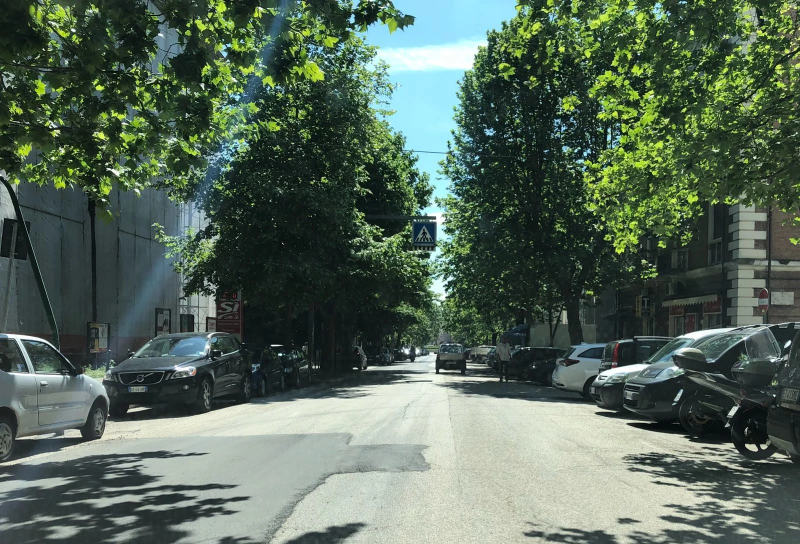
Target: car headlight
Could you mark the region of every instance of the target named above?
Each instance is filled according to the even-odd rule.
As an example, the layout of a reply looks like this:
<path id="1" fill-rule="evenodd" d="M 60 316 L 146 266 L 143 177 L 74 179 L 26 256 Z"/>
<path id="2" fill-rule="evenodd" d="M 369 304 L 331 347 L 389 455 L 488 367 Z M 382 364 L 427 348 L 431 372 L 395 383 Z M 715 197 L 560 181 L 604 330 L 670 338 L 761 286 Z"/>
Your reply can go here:
<path id="1" fill-rule="evenodd" d="M 676 367 L 672 367 L 666 369 L 660 373 L 659 377 L 664 379 L 668 379 L 680 376 L 684 374 L 685 370 L 681 368 Z"/>
<path id="2" fill-rule="evenodd" d="M 615 374 L 610 376 L 609 376 L 606 381 L 607 384 L 612 384 L 623 383 L 627 381 L 628 375 L 626 374 Z"/>
<path id="3" fill-rule="evenodd" d="M 115 378 L 114 374 L 109 370 L 105 373 L 104 378 L 104 380 L 109 381 L 116 381 Z"/>
<path id="4" fill-rule="evenodd" d="M 198 370 L 194 367 L 188 366 L 190 367 L 182 367 L 177 369 L 172 375 L 171 379 L 177 379 L 191 377 L 195 376 Z"/>

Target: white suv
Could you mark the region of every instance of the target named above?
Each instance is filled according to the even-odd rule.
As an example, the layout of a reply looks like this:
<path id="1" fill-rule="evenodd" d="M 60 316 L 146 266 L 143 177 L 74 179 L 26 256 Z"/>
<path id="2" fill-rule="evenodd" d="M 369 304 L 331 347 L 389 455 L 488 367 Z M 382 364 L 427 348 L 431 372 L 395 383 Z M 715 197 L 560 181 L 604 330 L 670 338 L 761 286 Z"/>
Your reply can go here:
<path id="1" fill-rule="evenodd" d="M 85 375 L 50 344 L 39 338 L 20 335 L 0 334 L 0 462 L 8 460 L 12 455 L 16 438 L 79 428 L 83 437 L 90 440 L 101 438 L 105 428 L 109 403 L 105 389 L 101 383 Z"/>
<path id="2" fill-rule="evenodd" d="M 591 400 L 590 389 L 593 381 L 598 374 L 605 344 L 584 344 L 572 346 L 564 357 L 557 360 L 552 379 L 553 385 L 559 389 L 581 393 L 587 400 Z"/>

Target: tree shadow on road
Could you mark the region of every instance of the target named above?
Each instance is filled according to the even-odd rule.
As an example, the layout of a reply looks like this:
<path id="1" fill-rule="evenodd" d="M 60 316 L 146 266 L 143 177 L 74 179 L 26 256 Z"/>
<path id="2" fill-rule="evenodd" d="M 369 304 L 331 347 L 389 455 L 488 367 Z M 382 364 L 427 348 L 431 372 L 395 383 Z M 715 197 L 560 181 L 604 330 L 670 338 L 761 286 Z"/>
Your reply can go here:
<path id="1" fill-rule="evenodd" d="M 667 503 L 653 511 L 655 520 L 648 520 L 667 524 L 668 528 L 645 530 L 636 529 L 641 520 L 620 517 L 614 530 L 597 530 L 590 527 L 535 528 L 525 533 L 526 536 L 552 542 L 570 543 L 589 542 L 608 544 L 631 542 L 638 544 L 671 544 L 677 542 L 689 542 L 702 544 L 755 543 L 796 543 L 800 537 L 800 520 L 796 514 L 800 509 L 800 472 L 784 456 L 777 456 L 771 460 L 757 463 L 745 460 L 729 447 L 720 445 L 706 448 L 707 455 L 693 451 L 674 453 L 655 452 L 629 455 L 623 459 L 629 471 L 648 475 L 656 485 L 679 488 L 691 493 L 693 499 L 684 504 Z"/>
<path id="2" fill-rule="evenodd" d="M 342 542 L 366 526 L 364 523 L 350 523 L 345 525 L 331 526 L 323 531 L 308 532 L 285 542 L 285 544 L 334 544 Z"/>
<path id="3" fill-rule="evenodd" d="M 160 483 L 161 477 L 147 473 L 144 467 L 155 460 L 178 459 L 206 454 L 153 451 L 141 453 L 106 456 L 86 456 L 67 462 L 50 462 L 10 466 L 0 470 L 0 529 L 3 543 L 101 543 L 114 541 L 145 542 L 149 544 L 172 543 L 190 536 L 180 525 L 198 520 L 233 514 L 232 505 L 249 497 L 209 497 L 208 492 L 220 493 L 237 487 L 229 484 L 167 485 Z"/>
<path id="4" fill-rule="evenodd" d="M 36 437 L 26 438 L 19 439 L 15 444 L 13 458 L 14 461 L 46 453 L 52 453 L 79 444 L 85 440 L 75 437 L 68 437 L 58 436 L 50 437 L 45 435 Z M 0 469 L 1 474 L 3 469 Z"/>

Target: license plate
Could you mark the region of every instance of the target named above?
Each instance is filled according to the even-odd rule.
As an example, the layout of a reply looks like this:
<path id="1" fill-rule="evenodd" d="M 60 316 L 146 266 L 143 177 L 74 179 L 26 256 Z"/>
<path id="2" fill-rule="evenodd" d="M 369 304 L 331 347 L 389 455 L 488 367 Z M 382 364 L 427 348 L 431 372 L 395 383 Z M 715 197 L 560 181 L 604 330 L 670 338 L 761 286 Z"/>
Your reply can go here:
<path id="1" fill-rule="evenodd" d="M 628 400 L 633 400 L 634 396 L 634 392 L 630 391 L 625 391 L 624 394 L 624 398 Z"/>
<path id="2" fill-rule="evenodd" d="M 794 389 L 784 389 L 782 393 L 781 399 L 788 402 L 797 403 L 798 399 L 800 396 L 800 390 Z"/>
<path id="3" fill-rule="evenodd" d="M 739 408 L 739 406 L 736 406 L 732 407 L 727 416 L 728 419 L 734 417 L 737 412 Z"/>
<path id="4" fill-rule="evenodd" d="M 129 387 L 128 388 L 128 392 L 131 393 L 143 393 L 147 392 L 147 386 L 131 386 Z"/>
<path id="5" fill-rule="evenodd" d="M 683 391 L 681 388 L 677 394 L 673 402 L 678 402 L 682 396 Z"/>

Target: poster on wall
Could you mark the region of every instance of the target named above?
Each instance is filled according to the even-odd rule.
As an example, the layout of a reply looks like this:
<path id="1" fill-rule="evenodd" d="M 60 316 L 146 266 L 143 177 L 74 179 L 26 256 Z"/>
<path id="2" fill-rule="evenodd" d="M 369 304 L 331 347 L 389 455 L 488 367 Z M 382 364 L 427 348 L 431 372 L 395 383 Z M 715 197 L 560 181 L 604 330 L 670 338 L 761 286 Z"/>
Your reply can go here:
<path id="1" fill-rule="evenodd" d="M 109 339 L 110 323 L 88 322 L 87 327 L 88 351 L 90 354 L 103 353 L 107 352 L 109 348 Z"/>
<path id="2" fill-rule="evenodd" d="M 215 332 L 217 331 L 216 322 L 216 318 L 214 317 L 206 317 L 206 331 L 209 332 Z"/>
<path id="3" fill-rule="evenodd" d="M 240 290 L 235 292 L 223 292 L 218 296 L 217 301 L 216 330 L 220 332 L 226 332 L 235 335 L 241 342 L 242 338 L 243 312 L 241 294 Z"/>
<path id="4" fill-rule="evenodd" d="M 155 337 L 164 334 L 169 334 L 171 331 L 171 309 L 165 308 L 155 308 Z"/>

